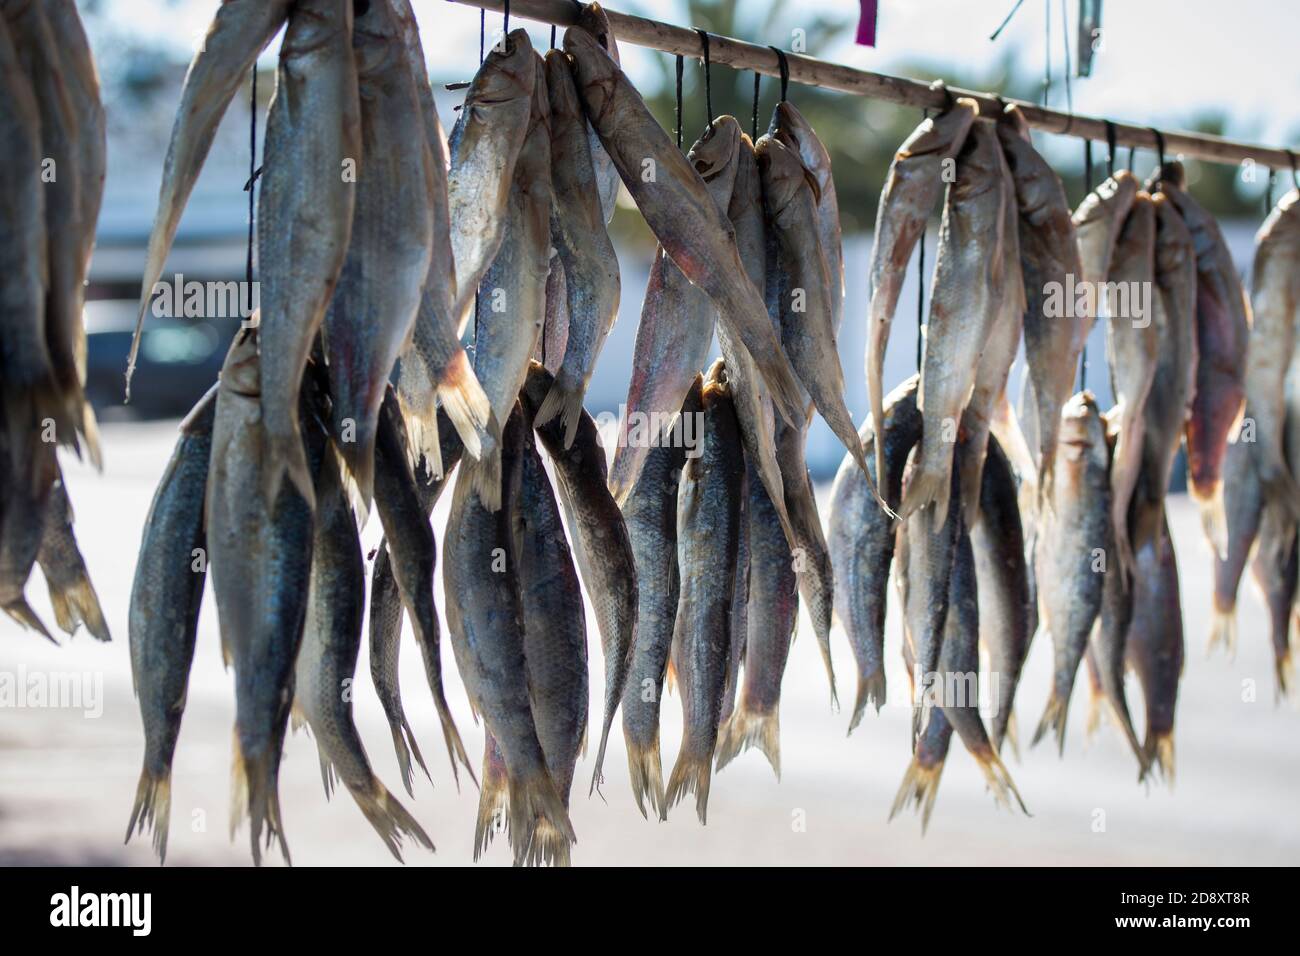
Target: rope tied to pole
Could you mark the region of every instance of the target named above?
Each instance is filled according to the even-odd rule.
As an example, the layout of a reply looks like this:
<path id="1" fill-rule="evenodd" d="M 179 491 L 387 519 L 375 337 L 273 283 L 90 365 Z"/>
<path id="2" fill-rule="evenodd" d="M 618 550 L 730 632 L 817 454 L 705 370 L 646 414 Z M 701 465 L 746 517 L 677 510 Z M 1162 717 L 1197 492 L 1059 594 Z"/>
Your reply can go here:
<path id="1" fill-rule="evenodd" d="M 769 49 L 773 50 L 778 59 L 778 69 L 780 80 L 780 102 L 784 102 L 788 100 L 789 70 L 788 61 L 785 52 L 776 46 L 770 46 Z"/>
<path id="2" fill-rule="evenodd" d="M 924 286 L 925 268 L 926 234 L 926 223 L 922 227 L 919 239 L 917 278 L 918 282 L 917 301 L 916 363 L 917 371 L 921 372 L 923 359 Z M 927 107 L 923 112 L 923 119 L 928 121 L 930 112 Z"/>
<path id="3" fill-rule="evenodd" d="M 675 82 L 676 104 L 676 145 L 681 150 L 683 143 L 682 115 L 683 109 L 683 81 L 684 59 L 682 55 L 677 55 L 675 59 Z"/>
<path id="4" fill-rule="evenodd" d="M 1115 171 L 1116 147 L 1116 133 L 1115 124 L 1109 120 L 1104 120 L 1108 150 L 1107 157 L 1107 175 L 1113 178 Z"/>
<path id="5" fill-rule="evenodd" d="M 751 140 L 758 140 L 758 135 L 759 108 L 760 92 L 761 74 L 755 71 L 754 76 L 754 87 L 751 122 Z"/>
<path id="6" fill-rule="evenodd" d="M 714 123 L 714 116 L 711 99 L 711 65 L 709 43 L 709 34 L 704 30 L 697 29 L 696 33 L 700 36 L 702 47 L 702 58 L 704 73 L 704 82 L 706 106 L 707 126 L 708 130 L 712 131 Z"/>
<path id="7" fill-rule="evenodd" d="M 255 183 L 261 172 L 256 166 L 257 98 L 257 65 L 255 60 L 252 66 L 250 104 L 250 139 L 249 178 L 243 189 L 249 193 L 248 232 L 246 263 L 246 283 L 251 286 L 253 279 L 253 269 L 255 234 Z"/>

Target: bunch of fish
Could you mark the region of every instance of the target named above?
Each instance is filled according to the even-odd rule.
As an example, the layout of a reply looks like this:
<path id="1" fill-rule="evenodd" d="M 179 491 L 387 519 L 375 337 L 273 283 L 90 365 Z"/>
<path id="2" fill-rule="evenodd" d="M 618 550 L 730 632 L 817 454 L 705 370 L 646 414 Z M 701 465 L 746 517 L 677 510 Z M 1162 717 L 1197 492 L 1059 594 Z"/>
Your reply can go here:
<path id="1" fill-rule="evenodd" d="M 1291 645 L 1293 621 L 1300 619 L 1296 609 L 1297 589 L 1296 516 L 1300 508 L 1296 482 L 1300 469 L 1300 408 L 1296 404 L 1300 366 L 1294 355 L 1300 340 L 1300 191 L 1292 190 L 1281 199 L 1258 232 L 1251 286 L 1252 324 L 1245 387 L 1245 418 L 1235 441 L 1228 446 L 1223 467 L 1224 523 L 1221 539 L 1216 540 L 1214 612 L 1210 641 L 1233 653 L 1236 642 L 1235 609 L 1238 584 L 1248 561 L 1268 607 L 1278 693 L 1287 694 L 1294 678 Z M 1198 320 L 1203 309 L 1212 316 L 1219 300 L 1198 297 Z"/>
<path id="2" fill-rule="evenodd" d="M 884 641 L 890 571 L 896 569 L 911 690 L 913 755 L 893 810 L 915 801 L 928 821 L 954 730 L 978 763 L 998 803 L 1025 808 L 999 753 L 1016 735 L 1014 705 L 1022 668 L 1041 616 L 1055 647 L 1054 683 L 1035 741 L 1052 731 L 1063 748 L 1069 697 L 1086 658 L 1095 707 L 1107 705 L 1147 771 L 1173 772 L 1172 729 L 1183 651 L 1177 572 L 1163 501 L 1184 433 L 1192 485 L 1222 559 L 1225 613 L 1255 536 L 1269 542 L 1255 564 L 1285 622 L 1296 592 L 1296 514 L 1288 410 L 1295 307 L 1296 199 L 1285 199 L 1262 232 L 1255 295 L 1277 345 L 1247 365 L 1248 307 L 1215 223 L 1188 195 L 1177 163 L 1160 168 L 1143 190 L 1129 171 L 1107 178 L 1074 213 L 1015 106 L 988 118 L 967 98 L 919 126 L 898 151 L 882 193 L 872 262 L 867 371 L 872 416 L 857 430 L 846 406 L 837 337 L 843 315 L 844 263 L 830 156 L 798 109 L 783 100 L 756 141 L 730 116 L 714 117 L 687 154 L 676 147 L 623 73 L 609 20 L 594 2 L 543 58 L 518 29 L 491 49 L 470 85 L 449 141 L 444 141 L 408 0 L 224 0 L 187 77 L 166 163 L 143 292 L 142 317 L 217 124 L 242 75 L 287 21 L 268 125 L 258 218 L 262 312 L 233 342 L 218 383 L 187 418 L 147 520 L 131 603 L 131 655 L 147 743 L 129 834 L 150 828 L 160 858 L 166 853 L 172 767 L 209 561 L 225 657 L 237 684 L 232 831 L 247 817 L 254 860 L 274 840 L 289 859 L 276 778 L 287 729 L 304 723 L 316 739 L 327 795 L 340 781 L 394 855 L 429 835 L 375 775 L 352 717 L 351 693 L 368 603 L 359 534 L 373 505 L 383 530 L 368 593 L 370 667 L 408 795 L 417 767 L 432 779 L 403 706 L 398 671 L 403 616 L 412 624 L 452 765 L 480 786 L 475 857 L 501 834 L 518 864 L 571 862 L 571 787 L 589 732 L 588 600 L 606 665 L 593 793 L 620 706 L 634 800 L 660 817 L 691 793 L 704 823 L 713 772 L 753 746 L 780 772 L 779 701 L 800 602 L 806 607 L 836 700 L 829 636 L 836 616 L 848 634 L 859 677 L 849 731 L 885 702 Z M 634 369 L 612 463 L 583 399 L 620 301 L 619 267 L 606 228 L 624 188 L 658 240 L 636 338 Z M 920 371 L 886 397 L 881 372 L 904 269 L 941 194 L 944 204 Z M 457 668 L 486 739 L 477 779 L 444 694 L 431 513 L 458 465 L 441 562 L 448 629 Z M 846 446 L 825 534 L 804 457 L 814 410 Z M 1105 317 L 1116 406 L 1104 414 L 1073 378 L 1090 328 Z M 661 699 L 670 686 L 680 695 L 685 733 L 665 784 L 661 751 Z M 1139 742 L 1124 694 L 1125 668 L 1136 670 L 1145 702 L 1147 737 Z M 1023 338 L 1030 384 L 1019 416 L 1007 396 L 1007 379 Z M 1260 424 L 1261 456 L 1232 443 L 1247 398 Z M 1251 475 L 1224 508 L 1224 469 Z M 723 357 L 706 368 L 715 331 Z"/>
<path id="3" fill-rule="evenodd" d="M 72 635 L 82 623 L 96 640 L 108 641 L 111 637 L 73 531 L 73 512 L 55 449 L 62 445 L 102 468 L 95 417 L 84 396 L 86 350 L 83 299 L 103 191 L 106 157 L 105 118 L 95 65 L 74 0 L 8 0 L 0 4 L 0 126 L 9 156 L 0 194 L 5 236 L 0 246 L 0 515 L 0 607 L 20 624 L 54 640 L 24 595 L 33 567 L 39 564 L 47 584 L 58 627 Z"/>

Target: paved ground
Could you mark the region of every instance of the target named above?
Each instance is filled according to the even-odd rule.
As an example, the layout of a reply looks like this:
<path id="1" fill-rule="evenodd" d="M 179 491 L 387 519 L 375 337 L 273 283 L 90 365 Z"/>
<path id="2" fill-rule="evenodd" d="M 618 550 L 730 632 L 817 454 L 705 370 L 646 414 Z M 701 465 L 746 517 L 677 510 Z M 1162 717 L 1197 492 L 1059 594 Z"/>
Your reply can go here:
<path id="1" fill-rule="evenodd" d="M 1263 604 L 1252 587 L 1244 588 L 1240 611 L 1241 648 L 1235 661 L 1204 657 L 1210 602 L 1210 558 L 1191 505 L 1180 497 L 1171 503 L 1173 533 L 1181 565 L 1189 652 L 1178 713 L 1176 790 L 1137 786 L 1132 760 L 1110 727 L 1089 745 L 1084 738 L 1084 695 L 1076 693 L 1064 761 L 1043 746 L 1008 765 L 1033 815 L 1027 818 L 996 809 L 972 761 L 954 745 L 927 836 L 910 816 L 885 821 L 908 758 L 905 701 L 893 702 L 846 739 L 846 714 L 830 711 L 822 668 L 806 623 L 792 652 L 781 713 L 783 777 L 779 783 L 758 753 L 745 754 L 714 780 L 708 827 L 700 827 L 691 808 L 679 807 L 666 824 L 642 820 L 629 793 L 621 737 L 611 741 L 603 801 L 575 786 L 573 819 L 579 838 L 573 859 L 580 864 L 1293 864 L 1300 860 L 1300 815 L 1294 811 L 1300 779 L 1300 719 L 1293 705 L 1275 706 Z M 141 524 L 173 439 L 174 423 L 106 427 L 107 477 L 68 467 L 81 542 L 116 641 L 99 647 L 83 634 L 58 649 L 0 620 L 0 671 L 83 672 L 102 680 L 102 715 L 92 718 L 67 709 L 0 709 L 0 863 L 148 864 L 153 860 L 147 840 L 121 845 L 143 746 L 131 685 L 124 623 Z M 177 864 L 246 864 L 249 859 L 245 832 L 231 845 L 226 829 L 233 682 L 220 666 L 215 615 L 206 605 L 176 764 L 170 860 Z M 327 804 L 320 783 L 313 741 L 301 734 L 289 741 L 281 781 L 287 832 L 296 864 L 374 864 L 391 859 L 345 793 Z M 454 789 L 415 651 L 407 640 L 402 673 L 408 712 L 433 771 L 436 787 L 422 779 L 409 806 L 435 839 L 438 853 L 410 852 L 410 864 L 464 864 L 470 862 L 476 794 Z M 390 787 L 399 784 L 387 730 L 367 679 L 358 680 L 356 715 L 377 770 Z M 1046 696 L 1051 650 L 1042 634 L 1034 645 L 1019 703 L 1021 728 L 1033 727 Z M 471 752 L 483 742 L 454 675 L 448 693 Z M 681 721 L 676 697 L 665 702 L 665 761 L 674 756 Z M 895 692 L 905 687 L 895 620 L 888 636 L 889 682 Z M 851 699 L 851 657 L 841 634 L 833 646 L 841 673 L 841 696 Z M 35 578 L 28 590 L 39 612 L 52 623 L 43 584 Z M 494 847 L 484 862 L 507 864 L 505 848 Z M 1255 702 L 1242 701 L 1247 680 L 1259 687 Z M 591 753 L 579 766 L 580 782 L 591 773 Z"/>

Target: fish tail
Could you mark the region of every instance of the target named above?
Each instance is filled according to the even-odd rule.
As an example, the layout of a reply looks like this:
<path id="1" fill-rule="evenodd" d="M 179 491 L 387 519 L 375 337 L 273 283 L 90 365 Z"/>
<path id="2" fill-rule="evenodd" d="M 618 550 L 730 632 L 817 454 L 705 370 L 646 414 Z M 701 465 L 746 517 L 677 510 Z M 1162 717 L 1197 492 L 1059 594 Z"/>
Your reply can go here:
<path id="1" fill-rule="evenodd" d="M 358 788 L 350 791 L 361 811 L 395 859 L 404 863 L 401 853 L 403 838 L 409 838 L 433 852 L 434 847 L 428 835 L 406 809 L 387 789 L 378 779 L 372 776 L 369 789 Z"/>
<path id="2" fill-rule="evenodd" d="M 773 398 L 774 407 L 790 427 L 801 427 L 805 420 L 805 398 L 788 359 L 783 350 L 778 349 L 761 355 L 750 352 L 756 365 Z"/>
<path id="3" fill-rule="evenodd" d="M 111 638 L 96 592 L 83 565 L 78 571 L 76 580 L 65 588 L 48 587 L 57 625 L 68 634 L 73 634 L 80 623 L 84 623 L 92 636 L 102 642 L 110 642 Z"/>
<path id="4" fill-rule="evenodd" d="M 410 439 L 408 450 L 411 457 L 417 459 L 413 465 L 413 472 L 422 455 L 429 473 L 435 480 L 442 477 L 444 469 L 437 429 L 436 404 L 431 401 L 423 407 L 408 403 L 399 393 L 399 401 Z"/>
<path id="5" fill-rule="evenodd" d="M 947 521 L 951 488 L 951 456 L 945 456 L 945 462 L 937 468 L 930 464 L 929 457 L 924 455 L 916 461 L 916 469 L 908 482 L 898 509 L 899 516 L 904 518 L 930 504 L 935 509 L 932 518 L 940 529 Z"/>
<path id="6" fill-rule="evenodd" d="M 1085 723 L 1085 742 L 1090 744 L 1095 737 L 1100 727 L 1102 706 L 1104 695 L 1095 684 L 1090 684 L 1090 690 L 1088 698 L 1088 706 Z"/>
<path id="7" fill-rule="evenodd" d="M 883 668 L 878 668 L 874 673 L 867 675 L 859 675 L 853 712 L 848 730 L 849 735 L 858 726 L 869 704 L 874 704 L 877 715 L 886 700 L 886 680 Z"/>
<path id="8" fill-rule="evenodd" d="M 467 353 L 462 349 L 446 364 L 437 391 L 442 407 L 462 441 L 466 451 L 472 458 L 478 459 L 482 453 L 484 436 L 489 436 L 493 418 L 490 403 L 468 360 Z M 435 418 L 426 425 L 436 448 L 438 432 Z M 426 457 L 433 459 L 426 448 Z"/>
<path id="9" fill-rule="evenodd" d="M 141 772 L 124 842 L 129 842 L 135 832 L 144 833 L 147 829 L 152 831 L 152 844 L 161 865 L 165 860 L 170 818 L 170 768 L 156 775 L 145 768 Z"/>
<path id="10" fill-rule="evenodd" d="M 476 494 L 484 508 L 491 512 L 499 510 L 501 506 L 501 491 L 502 471 L 501 448 L 499 444 L 476 460 L 465 462 L 462 467 L 461 481 L 468 481 L 472 492 Z"/>
<path id="11" fill-rule="evenodd" d="M 756 747 L 765 755 L 776 776 L 780 781 L 779 708 L 775 706 L 771 713 L 759 713 L 748 708 L 743 699 L 722 730 L 715 754 L 715 765 L 719 771 L 747 748 Z"/>
<path id="12" fill-rule="evenodd" d="M 840 707 L 830 645 L 830 615 L 826 614 L 823 620 L 815 620 L 815 633 L 819 651 L 828 678 L 830 693 L 830 702 L 833 711 L 838 712 Z"/>
<path id="13" fill-rule="evenodd" d="M 1237 626 L 1235 612 L 1235 604 L 1228 608 L 1222 608 L 1216 598 L 1213 609 L 1206 655 L 1213 653 L 1215 649 L 1221 645 L 1230 658 L 1234 657 L 1237 644 Z"/>
<path id="14" fill-rule="evenodd" d="M 509 801 L 506 777 L 499 764 L 494 765 L 489 755 L 485 754 L 479 800 L 475 826 L 473 860 L 478 860 L 498 833 L 503 833 L 508 841 L 512 839 L 510 827 Z"/>
<path id="15" fill-rule="evenodd" d="M 1109 700 L 1109 708 L 1112 716 L 1118 724 L 1139 764 L 1139 779 L 1145 776 L 1148 769 L 1148 756 L 1138 738 L 1126 700 L 1122 696 L 1117 700 Z"/>
<path id="16" fill-rule="evenodd" d="M 103 473 L 103 459 L 97 422 L 92 406 L 85 398 L 81 386 L 78 385 L 75 394 L 70 400 L 73 406 L 72 413 L 78 422 L 78 430 L 85 443 L 89 460 L 96 470 Z"/>
<path id="17" fill-rule="evenodd" d="M 1196 486 L 1192 488 L 1193 497 L 1198 501 L 1204 534 L 1220 560 L 1226 560 L 1227 556 L 1228 536 L 1226 510 L 1224 499 L 1223 485 L 1220 480 L 1214 484 L 1207 494 L 1198 493 Z"/>
<path id="18" fill-rule="evenodd" d="M 436 708 L 442 729 L 456 785 L 459 791 L 458 761 L 464 766 L 471 780 L 478 787 L 478 782 L 458 729 L 451 714 L 449 706 L 440 685 L 434 695 Z"/>
<path id="19" fill-rule="evenodd" d="M 1031 745 L 1036 745 L 1045 736 L 1049 729 L 1054 731 L 1058 744 L 1058 750 L 1063 756 L 1066 729 L 1068 704 L 1068 699 L 1063 697 L 1053 689 L 1040 722 L 1031 741 Z"/>
<path id="20" fill-rule="evenodd" d="M 247 815 L 250 826 L 250 845 L 255 865 L 261 866 L 261 840 L 263 827 L 266 828 L 266 846 L 276 841 L 286 862 L 291 864 L 291 858 L 282 828 L 278 789 L 278 772 L 271 746 L 267 746 L 251 757 L 245 754 L 236 733 L 232 769 L 231 832 L 233 836 L 243 816 Z"/>
<path id="21" fill-rule="evenodd" d="M 589 796 L 599 791 L 599 787 L 603 782 L 603 766 L 609 735 L 611 730 L 617 703 L 615 705 L 607 707 L 602 726 L 602 733 L 598 748 Z"/>
<path id="22" fill-rule="evenodd" d="M 1278 697 L 1283 698 L 1289 697 L 1293 687 L 1294 673 L 1294 665 L 1290 648 L 1275 656 L 1275 675 Z"/>
<path id="23" fill-rule="evenodd" d="M 286 476 L 315 512 L 315 498 L 312 477 L 301 434 L 296 421 L 290 418 L 290 424 L 283 430 L 264 429 L 264 447 L 262 477 L 262 492 L 264 502 L 273 509 Z"/>
<path id="24" fill-rule="evenodd" d="M 373 499 L 376 437 L 376 428 L 371 424 L 357 421 L 354 441 L 338 442 L 339 454 L 345 466 L 346 484 L 350 484 L 351 496 L 358 506 L 358 527 L 364 526 L 364 518 L 369 513 Z"/>
<path id="25" fill-rule="evenodd" d="M 509 796 L 508 814 L 517 865 L 527 862 L 535 831 L 544 820 L 557 835 L 572 844 L 577 841 L 563 801 L 547 769 L 543 766 L 527 778 L 510 777 L 508 786 Z"/>
<path id="26" fill-rule="evenodd" d="M 922 834 L 926 831 L 931 817 L 944 764 L 942 760 L 933 766 L 922 766 L 917 758 L 913 757 L 905 773 L 888 816 L 891 821 L 909 802 L 921 812 Z"/>
<path id="27" fill-rule="evenodd" d="M 555 377 L 550 389 L 538 408 L 534 421 L 535 426 L 543 426 L 558 415 L 564 430 L 564 448 L 571 447 L 584 409 L 583 405 L 585 390 L 580 382 L 576 382 L 561 373 Z"/>
<path id="28" fill-rule="evenodd" d="M 697 814 L 702 825 L 707 823 L 707 805 L 711 781 L 712 754 L 696 754 L 684 748 L 680 754 L 670 776 L 665 794 L 664 815 L 665 820 L 667 810 L 678 803 L 689 793 L 695 793 Z"/>
<path id="29" fill-rule="evenodd" d="M 24 596 L 21 595 L 3 606 L 3 610 L 14 620 L 24 628 L 34 630 L 57 646 L 58 642 L 50 633 L 39 617 L 30 606 Z"/>
<path id="30" fill-rule="evenodd" d="M 544 818 L 536 821 L 526 853 L 525 863 L 529 866 L 550 865 L 554 867 L 571 867 L 571 841 L 552 824 L 550 820 Z"/>
<path id="31" fill-rule="evenodd" d="M 68 448 L 80 458 L 81 448 L 77 437 L 81 429 L 82 418 L 81 409 L 72 407 L 51 373 L 46 379 L 32 387 L 32 397 L 35 419 L 42 428 L 52 425 L 58 444 Z M 96 446 L 94 453 L 98 454 L 98 435 L 95 429 Z M 102 463 L 96 461 L 96 465 L 102 472 Z M 94 413 L 90 413 L 92 422 Z"/>
<path id="32" fill-rule="evenodd" d="M 653 738 L 647 745 L 630 739 L 626 740 L 631 785 L 638 808 L 644 817 L 649 818 L 644 803 L 649 802 L 650 807 L 661 820 L 666 814 L 665 793 L 662 772 L 659 732 L 657 725 Z"/>
<path id="33" fill-rule="evenodd" d="M 1146 756 L 1147 772 L 1156 771 L 1162 779 L 1167 780 L 1172 789 L 1175 777 L 1175 754 L 1172 730 L 1159 732 L 1149 731 L 1143 748 Z"/>
<path id="34" fill-rule="evenodd" d="M 1012 800 L 1026 816 L 1030 815 L 1007 769 L 996 753 L 990 749 L 986 752 L 974 755 L 997 804 L 1008 809 L 1014 809 Z"/>
<path id="35" fill-rule="evenodd" d="M 394 748 L 404 786 L 409 795 L 413 796 L 413 774 L 412 757 L 431 782 L 431 777 L 421 753 L 412 729 L 404 713 L 400 717 L 400 722 L 390 725 Z"/>
<path id="36" fill-rule="evenodd" d="M 1014 710 L 1007 720 L 1004 731 L 996 731 L 998 737 L 994 744 L 996 750 L 1000 753 L 1003 740 L 1010 744 L 1014 756 L 1018 762 L 1021 757 L 1019 742 L 1018 725 Z"/>

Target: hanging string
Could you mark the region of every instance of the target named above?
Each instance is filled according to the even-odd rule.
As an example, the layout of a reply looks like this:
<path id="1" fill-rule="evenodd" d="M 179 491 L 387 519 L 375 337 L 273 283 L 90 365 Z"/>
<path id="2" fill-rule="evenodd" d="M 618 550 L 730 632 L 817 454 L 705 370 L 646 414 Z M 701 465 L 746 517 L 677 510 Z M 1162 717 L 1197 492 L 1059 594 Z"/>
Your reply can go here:
<path id="1" fill-rule="evenodd" d="M 1045 72 L 1043 86 L 1043 94 L 1042 105 L 1046 108 L 1049 104 L 1051 85 L 1051 0 L 1045 0 Z"/>
<path id="2" fill-rule="evenodd" d="M 503 5 L 503 26 L 502 30 L 503 34 L 503 43 L 505 37 L 508 37 L 509 33 L 510 5 L 509 0 L 504 0 Z"/>
<path id="3" fill-rule="evenodd" d="M 784 102 L 788 100 L 789 68 L 788 61 L 785 53 L 779 47 L 771 46 L 768 48 L 774 51 L 778 59 L 778 68 L 780 80 L 780 102 Z"/>
<path id="4" fill-rule="evenodd" d="M 702 60 L 703 64 L 707 120 L 707 128 L 712 132 L 714 116 L 711 99 L 711 65 L 709 47 L 709 35 L 706 31 L 697 29 L 697 33 L 701 39 L 703 54 Z"/>
<path id="5" fill-rule="evenodd" d="M 682 55 L 677 55 L 675 62 L 676 100 L 676 145 L 681 150 L 683 143 L 682 115 L 683 109 L 683 78 L 684 60 Z"/>
<path id="6" fill-rule="evenodd" d="M 1165 165 L 1165 143 L 1163 135 L 1160 131 L 1154 128 L 1148 128 L 1156 139 L 1157 166 L 1153 178 L 1153 186 L 1162 179 Z"/>
<path id="7" fill-rule="evenodd" d="M 1127 165 L 1127 169 L 1131 171 L 1133 170 L 1134 166 L 1135 155 L 1137 147 L 1135 145 L 1129 147 L 1129 152 Z"/>
<path id="8" fill-rule="evenodd" d="M 1273 205 L 1273 199 L 1275 184 L 1275 170 L 1269 167 L 1265 196 L 1264 213 L 1266 216 L 1271 213 Z"/>
<path id="9" fill-rule="evenodd" d="M 253 279 L 253 268 L 255 233 L 255 182 L 261 171 L 256 166 L 257 95 L 257 65 L 255 60 L 252 67 L 250 103 L 250 138 L 249 178 L 244 187 L 249 196 L 247 253 L 246 254 L 246 283 L 251 287 Z"/>
<path id="10" fill-rule="evenodd" d="M 1024 0 L 1016 0 L 1014 6 L 994 32 L 989 37 L 989 41 L 995 41 L 1000 34 L 1010 22 L 1023 4 Z"/>
<path id="11" fill-rule="evenodd" d="M 486 13 L 485 9 L 480 9 L 480 25 L 479 48 L 480 64 L 485 60 L 485 19 Z"/>
<path id="12" fill-rule="evenodd" d="M 1091 193 L 1093 189 L 1093 169 L 1092 146 L 1091 140 L 1084 139 L 1084 184 L 1086 193 Z M 1087 390 L 1087 379 L 1088 359 L 1087 342 L 1085 338 L 1080 356 L 1079 375 L 1081 392 Z"/>
<path id="13" fill-rule="evenodd" d="M 751 139 L 755 141 L 758 139 L 759 106 L 761 74 L 755 71 L 754 78 L 754 89 L 751 124 Z"/>
<path id="14" fill-rule="evenodd" d="M 1104 120 L 1108 150 L 1107 159 L 1107 170 L 1108 176 L 1113 177 L 1115 172 L 1116 148 L 1116 131 L 1114 123 L 1109 120 Z"/>
<path id="15" fill-rule="evenodd" d="M 1286 150 L 1290 162 L 1294 187 L 1300 191 L 1300 173 L 1297 169 L 1297 158 L 1295 153 L 1290 150 Z"/>
<path id="16" fill-rule="evenodd" d="M 926 223 L 923 223 L 919 241 L 917 278 L 918 282 L 917 301 L 916 365 L 918 373 L 922 370 L 923 354 L 923 333 L 925 269 L 926 231 Z M 929 120 L 929 109 L 923 109 L 923 119 Z"/>
<path id="17" fill-rule="evenodd" d="M 1071 84 L 1072 62 L 1069 23 L 1067 13 L 1067 0 L 1061 0 L 1061 17 L 1063 29 L 1065 57 L 1065 72 L 1064 76 L 1067 105 L 1067 112 L 1073 115 L 1072 88 Z"/>
<path id="18" fill-rule="evenodd" d="M 550 31 L 550 48 L 554 49 L 556 47 L 557 29 L 556 25 L 552 25 Z"/>

